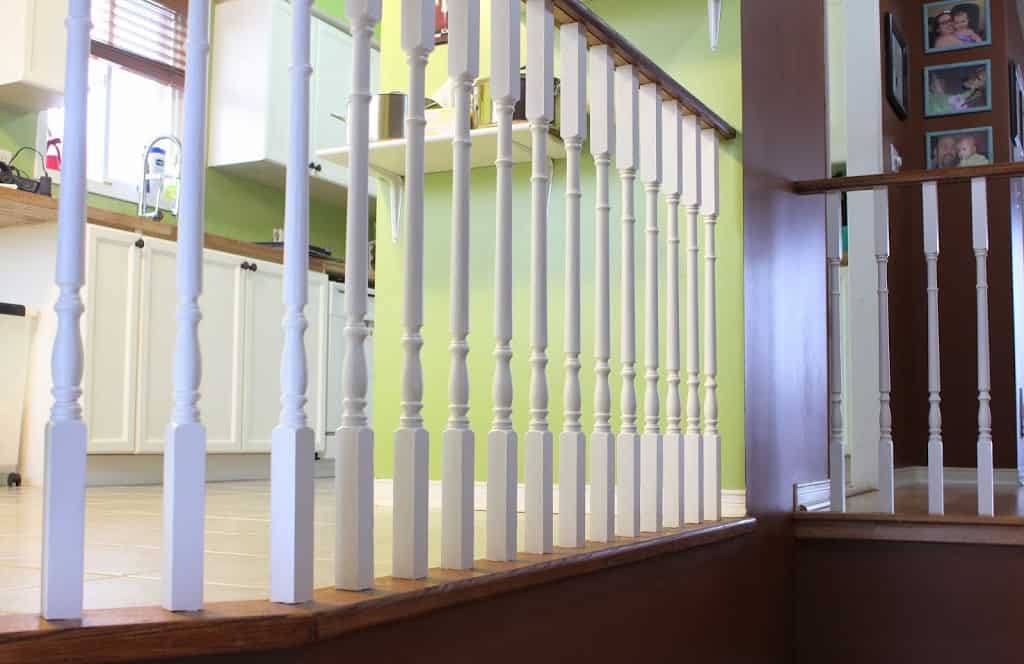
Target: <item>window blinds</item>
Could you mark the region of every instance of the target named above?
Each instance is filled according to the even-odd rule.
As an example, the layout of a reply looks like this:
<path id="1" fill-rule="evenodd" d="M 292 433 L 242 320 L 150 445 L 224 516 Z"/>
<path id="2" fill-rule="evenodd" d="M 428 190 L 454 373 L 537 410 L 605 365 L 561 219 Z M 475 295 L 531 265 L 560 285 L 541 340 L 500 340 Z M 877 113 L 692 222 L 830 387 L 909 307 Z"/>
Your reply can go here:
<path id="1" fill-rule="evenodd" d="M 184 85 L 187 0 L 94 0 L 92 7 L 92 44 L 91 51 L 93 55 L 113 62 L 142 75 L 179 88 Z"/>

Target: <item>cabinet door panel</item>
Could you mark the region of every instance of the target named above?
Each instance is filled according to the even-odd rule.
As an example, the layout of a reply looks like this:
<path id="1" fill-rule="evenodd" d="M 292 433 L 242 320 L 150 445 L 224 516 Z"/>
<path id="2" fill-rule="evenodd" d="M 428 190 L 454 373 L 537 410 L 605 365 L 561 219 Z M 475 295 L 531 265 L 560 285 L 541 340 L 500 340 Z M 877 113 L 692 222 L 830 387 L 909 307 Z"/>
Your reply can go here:
<path id="1" fill-rule="evenodd" d="M 177 329 L 176 316 L 177 299 L 176 294 L 176 243 L 148 238 L 142 254 L 142 274 L 140 288 L 141 323 L 140 328 L 138 397 L 138 428 L 137 451 L 155 453 L 163 451 L 166 428 L 169 422 L 173 405 L 173 355 Z"/>
<path id="2" fill-rule="evenodd" d="M 280 362 L 283 340 L 282 320 L 284 311 L 282 300 L 283 274 L 281 266 L 276 264 L 250 260 L 258 269 L 246 273 L 243 333 L 244 339 L 243 382 L 243 415 L 242 446 L 245 451 L 270 451 L 271 432 L 278 422 L 280 411 Z"/>
<path id="3" fill-rule="evenodd" d="M 314 18 L 312 28 L 313 33 L 311 61 L 314 69 L 311 82 L 311 147 L 314 155 L 316 150 L 347 145 L 347 124 L 332 116 L 348 117 L 348 103 L 351 90 L 351 65 L 353 41 L 351 36 L 319 19 Z"/>
<path id="4" fill-rule="evenodd" d="M 237 451 L 240 446 L 239 423 L 240 401 L 240 361 L 241 257 L 205 250 L 203 258 L 203 291 L 199 303 L 202 318 L 199 325 L 199 337 L 201 361 L 200 417 L 207 430 L 207 449 L 212 452 Z M 176 260 L 177 244 L 147 239 L 143 261 L 141 299 L 142 321 L 141 325 L 139 387 L 139 452 L 161 452 L 164 447 L 165 432 L 173 406 L 173 358 L 177 332 Z"/>
<path id="5" fill-rule="evenodd" d="M 85 334 L 83 388 L 84 415 L 89 435 L 88 448 L 90 452 L 130 452 L 134 451 L 136 372 L 139 321 L 138 294 L 140 258 L 141 250 L 135 246 L 138 236 L 127 232 L 90 226 L 87 230 L 87 263 L 85 297 Z"/>
<path id="6" fill-rule="evenodd" d="M 213 452 L 239 451 L 241 447 L 242 375 L 242 324 L 244 271 L 239 267 L 244 260 L 239 256 L 208 250 L 204 252 L 203 292 L 200 303 L 203 318 L 200 324 L 200 345 L 203 361 L 201 388 L 201 414 L 207 429 L 208 449 Z"/>
<path id="7" fill-rule="evenodd" d="M 307 404 L 306 408 L 308 425 L 314 430 L 316 449 L 322 452 L 327 413 L 325 399 L 327 374 L 326 367 L 328 352 L 328 307 L 330 284 L 325 274 L 309 273 L 308 304 L 306 310 L 308 325 L 305 338 L 308 371 Z"/>

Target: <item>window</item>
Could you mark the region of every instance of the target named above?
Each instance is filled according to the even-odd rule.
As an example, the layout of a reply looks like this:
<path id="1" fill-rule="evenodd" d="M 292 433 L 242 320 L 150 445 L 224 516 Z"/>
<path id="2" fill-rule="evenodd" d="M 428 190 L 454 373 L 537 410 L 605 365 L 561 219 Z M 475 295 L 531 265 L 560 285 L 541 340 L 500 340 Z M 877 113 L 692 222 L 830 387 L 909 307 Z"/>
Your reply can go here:
<path id="1" fill-rule="evenodd" d="M 94 0 L 92 8 L 92 43 L 89 70 L 87 175 L 91 192 L 132 201 L 136 201 L 146 146 L 160 135 L 180 135 L 185 56 L 184 46 L 187 0 Z M 45 113 L 46 140 L 63 137 L 64 109 L 51 109 Z M 180 155 L 169 154 L 167 160 L 169 175 L 173 175 Z"/>

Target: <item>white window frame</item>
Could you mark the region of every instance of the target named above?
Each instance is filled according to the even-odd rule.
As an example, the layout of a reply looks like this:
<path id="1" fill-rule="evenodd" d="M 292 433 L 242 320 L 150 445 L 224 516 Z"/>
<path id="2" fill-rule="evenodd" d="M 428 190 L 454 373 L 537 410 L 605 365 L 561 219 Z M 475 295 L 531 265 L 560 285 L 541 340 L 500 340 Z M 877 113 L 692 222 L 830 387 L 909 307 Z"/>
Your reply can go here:
<path id="1" fill-rule="evenodd" d="M 139 182 L 128 182 L 113 180 L 108 177 L 110 160 L 109 143 L 105 141 L 102 145 L 103 153 L 103 177 L 99 179 L 87 178 L 87 192 L 107 198 L 138 204 L 139 198 Z M 45 157 L 48 134 L 48 109 L 44 109 L 37 115 L 36 149 Z M 173 135 L 181 136 L 183 109 L 183 90 L 176 89 L 173 93 L 172 123 L 174 126 Z M 111 107 L 110 99 L 111 89 L 109 82 L 111 68 L 118 66 L 115 62 L 105 61 L 107 68 L 107 101 L 104 133 L 109 136 Z M 34 172 L 37 178 L 43 174 L 42 159 L 36 158 Z M 61 178 L 60 171 L 48 172 L 54 184 L 60 184 Z M 160 208 L 170 210 L 173 206 L 173 200 L 165 198 L 160 203 Z M 96 145 L 89 144 L 89 150 L 96 149 Z"/>

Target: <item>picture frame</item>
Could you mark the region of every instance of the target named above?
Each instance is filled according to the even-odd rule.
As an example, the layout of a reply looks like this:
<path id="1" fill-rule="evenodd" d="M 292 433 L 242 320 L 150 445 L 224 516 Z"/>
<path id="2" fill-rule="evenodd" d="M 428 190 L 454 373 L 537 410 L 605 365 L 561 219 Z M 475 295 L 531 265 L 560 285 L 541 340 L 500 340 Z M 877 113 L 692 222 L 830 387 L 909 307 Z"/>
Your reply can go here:
<path id="1" fill-rule="evenodd" d="M 992 110 L 991 78 L 991 61 L 987 59 L 930 66 L 924 68 L 924 100 L 925 116 L 930 118 L 988 111 Z"/>
<path id="2" fill-rule="evenodd" d="M 908 113 L 909 103 L 908 63 L 909 59 L 909 51 L 906 39 L 896 25 L 892 13 L 888 13 L 885 18 L 886 50 L 886 95 L 889 102 L 894 111 L 900 119 L 905 119 Z"/>
<path id="3" fill-rule="evenodd" d="M 1020 65 L 1011 59 L 1009 63 L 1009 108 L 1010 114 L 1009 121 L 1011 145 L 1016 146 L 1022 144 L 1022 131 L 1024 131 L 1024 74 Z"/>
<path id="4" fill-rule="evenodd" d="M 941 0 L 923 5 L 922 9 L 923 17 L 925 53 L 936 53 L 992 45 L 990 0 Z"/>
<path id="5" fill-rule="evenodd" d="M 928 132 L 925 139 L 926 161 L 929 169 L 984 165 L 993 163 L 993 131 L 991 126 L 985 126 L 942 131 Z"/>

